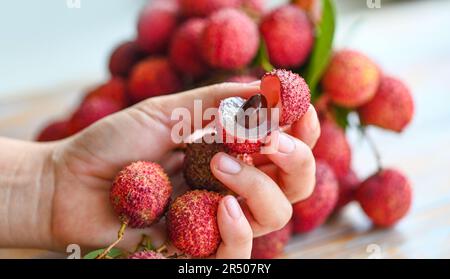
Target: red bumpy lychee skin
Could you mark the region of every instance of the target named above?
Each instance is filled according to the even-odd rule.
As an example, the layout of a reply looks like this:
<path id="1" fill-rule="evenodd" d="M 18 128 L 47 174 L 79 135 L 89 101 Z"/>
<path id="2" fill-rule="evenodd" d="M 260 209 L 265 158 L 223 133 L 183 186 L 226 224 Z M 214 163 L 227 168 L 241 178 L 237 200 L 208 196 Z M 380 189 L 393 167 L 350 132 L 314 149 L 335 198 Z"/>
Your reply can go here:
<path id="1" fill-rule="evenodd" d="M 356 198 L 365 212 L 375 225 L 382 227 L 388 227 L 393 225 L 405 216 L 411 206 L 412 198 L 412 189 L 408 180 L 405 176 L 398 171 L 393 169 L 384 169 L 363 181 L 356 193 Z"/>
<path id="2" fill-rule="evenodd" d="M 195 78 L 198 78 L 202 76 L 207 72 L 208 68 L 207 64 L 203 60 L 202 54 L 200 48 L 201 40 L 206 21 L 206 19 L 194 18 L 187 21 L 182 25 L 179 28 L 174 35 L 171 42 L 169 54 L 171 63 L 178 71 L 184 75 Z"/>
<path id="3" fill-rule="evenodd" d="M 128 77 L 131 71 L 135 64 L 136 64 L 145 57 L 144 52 L 139 48 L 138 44 L 134 41 L 126 42 L 121 44 L 116 48 L 115 48 L 110 57 L 109 62 L 109 70 L 111 75 L 125 78 Z"/>
<path id="4" fill-rule="evenodd" d="M 153 4 L 152 3 L 143 9 L 138 21 L 137 28 L 137 42 L 140 48 L 146 52 L 152 54 L 161 52 L 166 49 L 178 23 L 178 6 L 176 1 L 159 1 Z"/>
<path id="5" fill-rule="evenodd" d="M 215 253 L 220 243 L 221 239 L 217 222 L 217 212 L 219 203 L 223 196 L 221 194 L 204 190 L 194 190 L 186 193 L 176 199 L 170 206 L 167 216 L 167 221 L 168 235 L 170 240 L 173 245 L 184 253 L 194 257 L 206 257 Z"/>
<path id="6" fill-rule="evenodd" d="M 253 242 L 251 258 L 254 259 L 271 259 L 275 258 L 281 254 L 292 235 L 293 227 L 292 220 L 286 226 L 281 229 L 277 231 L 272 232 L 266 235 L 259 237 L 253 239 Z"/>
<path id="7" fill-rule="evenodd" d="M 331 168 L 325 163 L 317 160 L 316 165 L 316 184 L 313 192 L 311 196 L 305 200 L 297 203 L 293 205 L 293 214 L 294 232 L 299 233 L 308 232 L 318 227 L 324 223 L 334 208 L 338 199 L 338 182 Z"/>
<path id="8" fill-rule="evenodd" d="M 274 70 L 265 74 L 261 80 L 261 92 L 267 99 L 269 108 L 279 107 L 280 111 L 280 126 L 289 125 L 300 119 L 307 111 L 310 105 L 310 91 L 308 86 L 304 80 L 299 75 L 287 70 L 279 69 L 274 69 Z"/>
<path id="9" fill-rule="evenodd" d="M 230 70 L 242 68 L 250 62 L 256 54 L 259 42 L 259 37 L 258 28 L 251 18 L 241 11 L 229 8 L 217 11 L 210 16 L 204 31 L 202 41 L 202 49 L 203 55 L 208 64 L 213 67 Z"/>
<path id="10" fill-rule="evenodd" d="M 117 103 L 122 109 L 128 107 L 128 100 L 126 92 L 126 84 L 124 80 L 119 77 L 113 77 L 112 79 L 88 92 L 86 96 L 84 97 L 83 102 L 96 98 L 101 98 L 109 100 Z"/>
<path id="11" fill-rule="evenodd" d="M 310 53 L 314 42 L 313 33 L 313 27 L 304 11 L 294 5 L 285 5 L 275 10 L 263 18 L 260 29 L 269 54 L 270 61 L 275 67 L 288 68 L 294 68 L 303 65 Z"/>
<path id="12" fill-rule="evenodd" d="M 44 128 L 41 131 L 36 138 L 36 141 L 42 142 L 53 141 L 63 139 L 69 136 L 70 136 L 69 125 L 69 121 L 65 120 L 61 120 L 63 121 L 56 121 L 49 124 Z"/>
<path id="13" fill-rule="evenodd" d="M 324 92 L 328 94 L 334 103 L 347 108 L 354 108 L 362 105 L 370 101 L 374 96 L 379 85 L 380 77 L 380 73 L 376 64 L 364 55 L 356 51 L 350 50 L 341 50 L 334 54 L 329 65 L 324 75 L 322 82 Z"/>
<path id="14" fill-rule="evenodd" d="M 208 16 L 213 12 L 225 8 L 234 8 L 238 7 L 242 0 L 180 0 L 180 7 L 183 14 L 187 16 Z"/>
<path id="15" fill-rule="evenodd" d="M 177 92 L 181 90 L 182 86 L 180 79 L 172 68 L 168 60 L 164 58 L 153 57 L 145 60 L 136 65 L 131 74 L 128 85 L 129 96 L 132 103 L 136 103 L 148 98 Z"/>
<path id="16" fill-rule="evenodd" d="M 377 92 L 372 100 L 358 109 L 361 122 L 366 125 L 373 125 L 400 133 L 411 121 L 414 113 L 414 102 L 409 88 L 401 81 L 395 78 L 387 76 L 382 76 Z"/>
<path id="17" fill-rule="evenodd" d="M 351 149 L 346 137 L 345 131 L 331 120 L 324 119 L 320 122 L 321 128 L 321 134 L 313 150 L 314 157 L 319 160 L 322 160 L 329 164 L 338 178 L 345 176 L 349 172 L 351 163 Z"/>
<path id="18" fill-rule="evenodd" d="M 355 193 L 358 187 L 360 186 L 361 182 L 354 171 L 350 169 L 345 176 L 338 177 L 339 191 L 339 196 L 338 201 L 336 205 L 335 211 L 337 211 L 355 199 Z"/>
<path id="19" fill-rule="evenodd" d="M 70 125 L 69 130 L 70 134 L 74 134 L 80 131 L 94 123 L 99 120 L 122 109 L 123 107 L 116 102 L 105 98 L 91 98 L 91 99 L 83 101 L 80 106 L 73 114 L 70 119 Z"/>
<path id="20" fill-rule="evenodd" d="M 113 182 L 110 194 L 110 200 L 117 215 L 122 222 L 133 228 L 143 228 L 148 227 L 158 220 L 164 213 L 168 205 L 172 191 L 172 186 L 167 175 L 161 166 L 152 162 L 139 161 L 130 164 L 121 170 L 117 175 Z"/>
<path id="21" fill-rule="evenodd" d="M 142 251 L 131 254 L 128 258 L 129 259 L 167 259 L 164 255 L 155 251 L 150 251 L 150 250 L 148 251 Z"/>

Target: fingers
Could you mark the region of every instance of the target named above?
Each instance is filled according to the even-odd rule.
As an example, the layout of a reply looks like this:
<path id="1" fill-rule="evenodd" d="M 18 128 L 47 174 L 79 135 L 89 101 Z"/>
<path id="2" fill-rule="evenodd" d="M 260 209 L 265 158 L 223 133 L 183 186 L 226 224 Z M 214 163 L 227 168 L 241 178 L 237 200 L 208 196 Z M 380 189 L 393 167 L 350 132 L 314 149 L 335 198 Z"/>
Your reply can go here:
<path id="1" fill-rule="evenodd" d="M 217 153 L 211 161 L 211 168 L 213 175 L 230 189 L 245 200 L 244 212 L 253 230 L 255 237 L 281 228 L 289 221 L 292 214 L 292 206 L 277 184 L 268 176 L 258 169 L 252 166 L 246 165 L 233 157 L 223 153 Z"/>
<path id="2" fill-rule="evenodd" d="M 160 164 L 168 175 L 173 175 L 177 173 L 181 168 L 183 163 L 184 157 L 184 152 L 180 151 L 172 151 L 174 152 L 170 152 L 159 161 Z"/>
<path id="3" fill-rule="evenodd" d="M 294 123 L 291 127 L 290 134 L 299 139 L 309 146 L 311 148 L 313 148 L 318 139 L 320 135 L 320 126 L 318 118 L 316 111 L 312 105 L 310 105 L 309 108 L 303 117 L 298 121 Z"/>
<path id="4" fill-rule="evenodd" d="M 217 217 L 219 229 L 222 241 L 217 251 L 216 256 L 217 258 L 226 259 L 249 259 L 251 255 L 253 234 L 252 229 L 235 197 L 231 196 L 227 196 L 221 200 L 218 210 Z"/>

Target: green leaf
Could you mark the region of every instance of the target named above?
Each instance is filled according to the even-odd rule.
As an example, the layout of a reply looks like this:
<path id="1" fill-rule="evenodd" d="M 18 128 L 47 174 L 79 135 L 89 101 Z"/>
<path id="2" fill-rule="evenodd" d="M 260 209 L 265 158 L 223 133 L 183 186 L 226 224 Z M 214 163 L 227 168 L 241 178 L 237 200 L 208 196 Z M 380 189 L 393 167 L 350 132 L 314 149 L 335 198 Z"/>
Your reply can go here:
<path id="1" fill-rule="evenodd" d="M 99 249 L 90 252 L 83 257 L 83 259 L 94 259 L 102 253 L 105 249 Z M 117 248 L 112 248 L 107 255 L 107 256 L 112 258 L 116 258 L 122 255 L 123 254 L 122 250 L 121 250 Z"/>
<path id="2" fill-rule="evenodd" d="M 267 48 L 265 43 L 264 40 L 261 40 L 257 55 L 253 64 L 256 66 L 259 66 L 265 70 L 263 71 L 269 72 L 273 70 L 274 68 L 271 64 L 269 58 Z"/>
<path id="3" fill-rule="evenodd" d="M 337 106 L 333 106 L 333 112 L 335 119 L 336 123 L 340 126 L 345 129 L 349 126 L 348 117 L 348 116 L 351 112 L 351 110 Z"/>
<path id="4" fill-rule="evenodd" d="M 335 9 L 332 0 L 322 0 L 322 17 L 320 23 L 316 27 L 316 39 L 309 62 L 306 69 L 305 79 L 309 86 L 313 97 L 317 94 L 317 87 L 328 64 L 332 53 L 333 40 L 335 28 Z"/>

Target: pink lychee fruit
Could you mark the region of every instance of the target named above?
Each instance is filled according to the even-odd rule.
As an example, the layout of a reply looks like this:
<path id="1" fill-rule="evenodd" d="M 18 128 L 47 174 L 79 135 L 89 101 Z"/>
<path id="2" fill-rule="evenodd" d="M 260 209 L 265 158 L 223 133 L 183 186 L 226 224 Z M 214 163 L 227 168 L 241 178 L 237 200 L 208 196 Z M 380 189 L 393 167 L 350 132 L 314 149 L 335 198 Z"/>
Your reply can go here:
<path id="1" fill-rule="evenodd" d="M 243 68 L 253 59 L 257 52 L 259 41 L 259 35 L 256 23 L 243 12 L 238 10 L 229 8 L 214 12 L 208 19 L 202 38 L 202 52 L 205 59 L 210 66 L 222 69 L 230 70 Z"/>
<path id="2" fill-rule="evenodd" d="M 412 120 L 414 112 L 414 102 L 409 88 L 400 80 L 389 76 L 383 76 L 375 95 L 370 101 L 358 109 L 361 122 L 365 125 L 373 125 L 400 133 Z"/>
<path id="3" fill-rule="evenodd" d="M 182 252 L 194 257 L 207 257 L 215 253 L 221 241 L 220 235 L 217 222 L 217 212 L 219 203 L 223 196 L 219 193 L 203 190 L 194 190 L 186 193 L 176 199 L 170 206 L 167 216 L 167 225 L 169 238 L 172 244 Z"/>
<path id="4" fill-rule="evenodd" d="M 183 14 L 187 16 L 207 16 L 216 11 L 221 9 L 228 8 L 235 8 L 239 6 L 242 0 L 180 0 L 180 7 Z"/>
<path id="5" fill-rule="evenodd" d="M 128 107 L 128 100 L 126 90 L 126 83 L 122 78 L 118 77 L 114 77 L 107 82 L 98 86 L 92 90 L 87 93 L 82 102 L 86 102 L 94 98 L 101 98 L 109 100 L 117 103 L 122 109 Z"/>
<path id="6" fill-rule="evenodd" d="M 164 255 L 158 252 L 149 250 L 145 250 L 147 251 L 142 251 L 136 252 L 132 254 L 127 258 L 129 259 L 167 259 Z"/>
<path id="7" fill-rule="evenodd" d="M 380 72 L 378 66 L 366 56 L 359 52 L 351 50 L 340 50 L 334 54 L 323 77 L 322 83 L 324 91 L 328 94 L 334 103 L 343 107 L 350 108 L 354 108 L 362 105 L 370 101 L 374 96 L 379 85 L 380 79 Z"/>
<path id="8" fill-rule="evenodd" d="M 392 226 L 405 216 L 411 206 L 412 198 L 412 189 L 408 180 L 402 173 L 397 170 L 391 169 L 383 169 L 365 180 L 358 189 L 356 193 L 356 197 L 362 208 L 375 225 L 382 227 L 388 227 Z"/>
<path id="9" fill-rule="evenodd" d="M 55 121 L 48 124 L 42 129 L 36 138 L 36 141 L 42 142 L 53 141 L 63 139 L 69 136 L 70 136 L 69 124 L 69 120 L 61 120 L 59 121 Z"/>
<path id="10" fill-rule="evenodd" d="M 117 76 L 127 78 L 135 64 L 136 64 L 146 56 L 144 52 L 139 48 L 138 44 L 134 41 L 129 41 L 121 44 L 114 49 L 110 57 L 109 62 L 109 70 L 112 76 Z"/>
<path id="11" fill-rule="evenodd" d="M 355 193 L 358 187 L 360 186 L 361 182 L 354 171 L 350 169 L 345 176 L 338 177 L 339 191 L 339 196 L 338 201 L 336 205 L 335 211 L 339 210 L 349 203 L 354 200 L 355 196 Z"/>
<path id="12" fill-rule="evenodd" d="M 253 242 L 251 258 L 254 259 L 272 259 L 278 257 L 283 252 L 286 245 L 290 239 L 292 235 L 293 229 L 293 225 L 291 220 L 286 226 L 281 229 L 277 231 L 272 232 L 266 235 L 259 237 L 253 239 Z"/>
<path id="13" fill-rule="evenodd" d="M 338 182 L 332 170 L 325 162 L 317 161 L 316 164 L 316 184 L 313 192 L 311 196 L 305 200 L 304 200 L 293 205 L 293 216 L 294 232 L 299 233 L 308 232 L 313 230 L 323 224 L 332 212 L 338 199 Z"/>
<path id="14" fill-rule="evenodd" d="M 133 228 L 143 228 L 148 227 L 160 219 L 166 210 L 169 203 L 172 190 L 172 186 L 167 175 L 159 164 L 151 162 L 139 161 L 132 163 L 124 168 L 118 173 L 113 182 L 110 194 L 110 200 L 117 215 L 122 222 Z"/>
<path id="15" fill-rule="evenodd" d="M 260 25 L 261 32 L 268 51 L 270 61 L 275 67 L 288 68 L 295 68 L 303 65 L 309 56 L 314 42 L 313 33 L 313 28 L 305 12 L 294 5 L 286 5 L 276 9 L 264 17 Z"/>

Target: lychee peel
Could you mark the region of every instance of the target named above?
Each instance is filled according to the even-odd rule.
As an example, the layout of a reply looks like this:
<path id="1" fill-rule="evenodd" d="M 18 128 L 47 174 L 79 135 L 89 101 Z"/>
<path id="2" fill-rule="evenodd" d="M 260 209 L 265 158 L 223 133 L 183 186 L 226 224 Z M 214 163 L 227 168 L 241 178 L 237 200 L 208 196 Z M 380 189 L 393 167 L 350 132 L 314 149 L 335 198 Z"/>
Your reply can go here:
<path id="1" fill-rule="evenodd" d="M 113 182 L 110 194 L 110 200 L 116 213 L 122 222 L 133 228 L 144 228 L 149 226 L 158 221 L 165 211 L 168 205 L 172 191 L 172 186 L 167 175 L 159 164 L 151 162 L 139 161 L 130 164 L 121 170 L 117 175 Z"/>
<path id="2" fill-rule="evenodd" d="M 339 194 L 338 201 L 336 205 L 335 211 L 337 211 L 355 199 L 355 193 L 358 187 L 360 186 L 361 182 L 354 171 L 350 169 L 345 176 L 338 177 L 339 190 Z"/>
<path id="3" fill-rule="evenodd" d="M 291 220 L 286 226 L 281 229 L 277 231 L 272 232 L 266 235 L 259 237 L 253 239 L 251 259 L 272 259 L 280 256 L 291 237 L 293 230 L 293 225 Z"/>
<path id="4" fill-rule="evenodd" d="M 103 84 L 98 86 L 89 92 L 87 94 L 82 101 L 85 102 L 94 98 L 103 98 L 117 103 L 122 109 L 128 107 L 128 100 L 126 92 L 126 83 L 122 78 L 118 77 L 114 77 L 107 82 Z"/>
<path id="5" fill-rule="evenodd" d="M 158 252 L 149 250 L 145 250 L 147 251 L 142 251 L 136 252 L 132 254 L 127 258 L 129 259 L 167 259 L 164 255 Z"/>
<path id="6" fill-rule="evenodd" d="M 136 64 L 145 57 L 145 53 L 139 48 L 138 44 L 134 40 L 129 42 L 125 42 L 116 47 L 113 51 L 110 57 L 108 66 L 110 72 L 113 76 L 117 76 L 127 78 L 135 64 Z"/>
<path id="7" fill-rule="evenodd" d="M 187 16 L 207 16 L 216 11 L 221 9 L 228 8 L 237 8 L 242 0 L 180 0 L 179 2 L 182 13 Z"/>
<path id="8" fill-rule="evenodd" d="M 61 120 L 63 121 L 57 121 L 47 124 L 40 132 L 36 137 L 36 141 L 42 142 L 53 141 L 63 139 L 69 136 L 70 136 L 69 125 L 69 121 L 65 120 Z"/>
<path id="9" fill-rule="evenodd" d="M 376 225 L 382 227 L 389 227 L 394 225 L 407 214 L 410 208 L 412 200 L 412 189 L 409 180 L 399 171 L 392 169 L 385 169 L 376 173 L 362 182 L 356 193 L 356 197 L 362 208 L 366 214 L 372 221 Z"/>
<path id="10" fill-rule="evenodd" d="M 167 214 L 167 221 L 168 235 L 170 240 L 173 245 L 184 253 L 194 257 L 207 257 L 215 253 L 221 241 L 220 235 L 217 222 L 217 212 L 219 203 L 223 196 L 219 193 L 203 190 L 194 190 L 186 193 L 176 199 L 171 205 Z"/>

